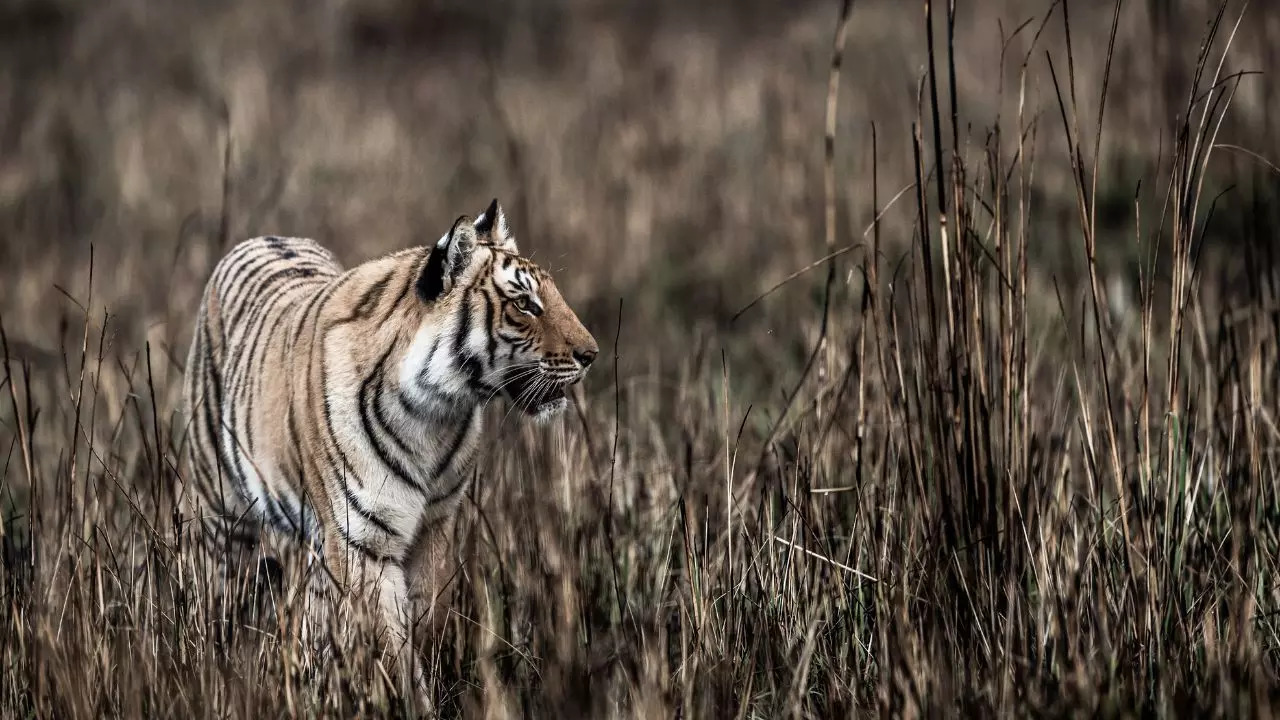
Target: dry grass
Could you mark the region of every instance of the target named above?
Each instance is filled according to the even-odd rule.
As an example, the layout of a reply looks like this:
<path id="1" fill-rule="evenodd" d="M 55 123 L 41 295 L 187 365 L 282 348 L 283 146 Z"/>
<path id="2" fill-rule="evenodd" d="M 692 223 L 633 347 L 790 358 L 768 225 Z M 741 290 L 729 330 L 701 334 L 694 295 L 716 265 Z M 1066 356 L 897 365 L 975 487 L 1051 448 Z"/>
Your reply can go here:
<path id="1" fill-rule="evenodd" d="M 0 128 L 0 301 L 5 371 L 0 382 L 0 714 L 7 717 L 392 716 L 408 713 L 385 680 L 370 632 L 356 632 L 323 668 L 309 665 L 295 640 L 295 583 L 258 584 L 250 557 L 226 607 L 191 564 L 170 493 L 185 434 L 176 402 L 182 352 L 200 285 L 228 239 L 269 232 L 320 236 L 349 261 L 440 234 L 443 220 L 502 196 L 525 249 L 553 269 L 603 346 L 597 370 L 560 423 L 532 428 L 493 408 L 493 433 L 458 533 L 459 573 L 445 635 L 426 639 L 425 664 L 444 716 L 681 717 L 1044 715 L 1271 715 L 1277 692 L 1280 447 L 1280 293 L 1274 249 L 1276 100 L 1268 77 L 1239 73 L 1269 67 L 1280 13 L 1267 7 L 1140 3 L 961 3 L 954 18 L 937 2 L 930 36 L 916 6 L 858 1 L 848 28 L 832 164 L 824 167 L 822 142 L 836 3 L 689 8 L 680 3 L 406 4 L 392 2 L 157 4 L 7 2 L 0 90 L 12 111 Z M 278 549 L 288 575 L 300 571 L 288 547 Z"/>

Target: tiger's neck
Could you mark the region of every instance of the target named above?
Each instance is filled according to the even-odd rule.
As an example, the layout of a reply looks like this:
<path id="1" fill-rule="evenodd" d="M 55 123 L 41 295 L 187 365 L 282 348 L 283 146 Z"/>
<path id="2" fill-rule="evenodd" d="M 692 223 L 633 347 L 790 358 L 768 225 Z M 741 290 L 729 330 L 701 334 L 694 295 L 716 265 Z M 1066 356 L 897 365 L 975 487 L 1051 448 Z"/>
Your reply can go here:
<path id="1" fill-rule="evenodd" d="M 365 509 L 409 522 L 418 505 L 434 506 L 444 498 L 455 497 L 464 480 L 481 431 L 481 411 L 485 399 L 465 386 L 448 382 L 457 374 L 453 339 L 459 331 L 455 307 L 422 308 L 411 287 L 419 256 L 405 251 L 364 264 L 334 281 L 333 300 L 319 311 L 315 373 L 330 380 L 318 421 L 324 425 L 318 435 L 332 443 L 332 449 L 314 454 L 333 465 L 331 472 L 349 477 L 356 489 L 352 490 Z M 388 521 L 397 535 L 407 531 L 397 522 Z"/>

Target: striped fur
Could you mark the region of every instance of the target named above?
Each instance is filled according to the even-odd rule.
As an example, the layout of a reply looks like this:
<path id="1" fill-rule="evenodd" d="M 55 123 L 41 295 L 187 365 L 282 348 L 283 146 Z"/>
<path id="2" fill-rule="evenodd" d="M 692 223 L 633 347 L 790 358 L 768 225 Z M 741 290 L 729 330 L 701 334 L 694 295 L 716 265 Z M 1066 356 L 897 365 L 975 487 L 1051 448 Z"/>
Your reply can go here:
<path id="1" fill-rule="evenodd" d="M 406 249 L 343 271 L 331 253 L 307 238 L 263 237 L 240 243 L 219 262 L 206 286 L 189 354 L 183 398 L 190 422 L 190 464 L 182 494 L 187 507 L 217 544 L 254 543 L 263 526 L 313 544 L 338 583 L 371 593 L 392 632 L 404 640 L 410 599 L 438 597 L 452 571 L 447 544 L 456 509 L 470 479 L 469 468 L 480 444 L 483 405 L 501 394 L 530 415 L 544 416 L 565 407 L 564 387 L 579 381 L 598 351 L 596 342 L 564 301 L 549 274 L 519 254 L 497 199 L 477 219 L 462 217 L 435 246 Z"/>

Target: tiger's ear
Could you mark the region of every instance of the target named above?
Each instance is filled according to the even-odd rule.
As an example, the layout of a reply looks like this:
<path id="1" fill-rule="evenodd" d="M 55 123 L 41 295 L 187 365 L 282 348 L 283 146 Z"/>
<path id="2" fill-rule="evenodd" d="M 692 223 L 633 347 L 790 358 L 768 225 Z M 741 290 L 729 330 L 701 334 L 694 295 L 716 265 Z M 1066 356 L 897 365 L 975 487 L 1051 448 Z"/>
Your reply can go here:
<path id="1" fill-rule="evenodd" d="M 476 231 L 481 235 L 488 235 L 490 243 L 499 250 L 511 253 L 518 253 L 515 239 L 511 232 L 504 212 L 497 198 L 494 198 L 486 210 L 476 219 L 475 224 Z"/>
<path id="2" fill-rule="evenodd" d="M 417 293 L 424 302 L 432 302 L 446 295 L 454 286 L 464 271 L 470 264 L 477 241 L 475 225 L 469 217 L 464 215 L 457 219 L 449 233 L 440 239 L 432 249 L 424 268 L 417 282 Z"/>

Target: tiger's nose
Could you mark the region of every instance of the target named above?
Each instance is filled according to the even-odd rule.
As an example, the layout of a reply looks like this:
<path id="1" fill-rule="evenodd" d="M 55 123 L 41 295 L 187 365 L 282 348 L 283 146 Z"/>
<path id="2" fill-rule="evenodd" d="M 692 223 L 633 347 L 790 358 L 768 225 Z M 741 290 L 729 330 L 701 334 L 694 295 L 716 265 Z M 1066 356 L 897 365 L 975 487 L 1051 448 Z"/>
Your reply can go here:
<path id="1" fill-rule="evenodd" d="M 587 369 L 598 355 L 598 348 L 593 346 L 591 347 L 578 348 L 573 351 L 573 357 L 579 364 L 583 370 Z"/>

